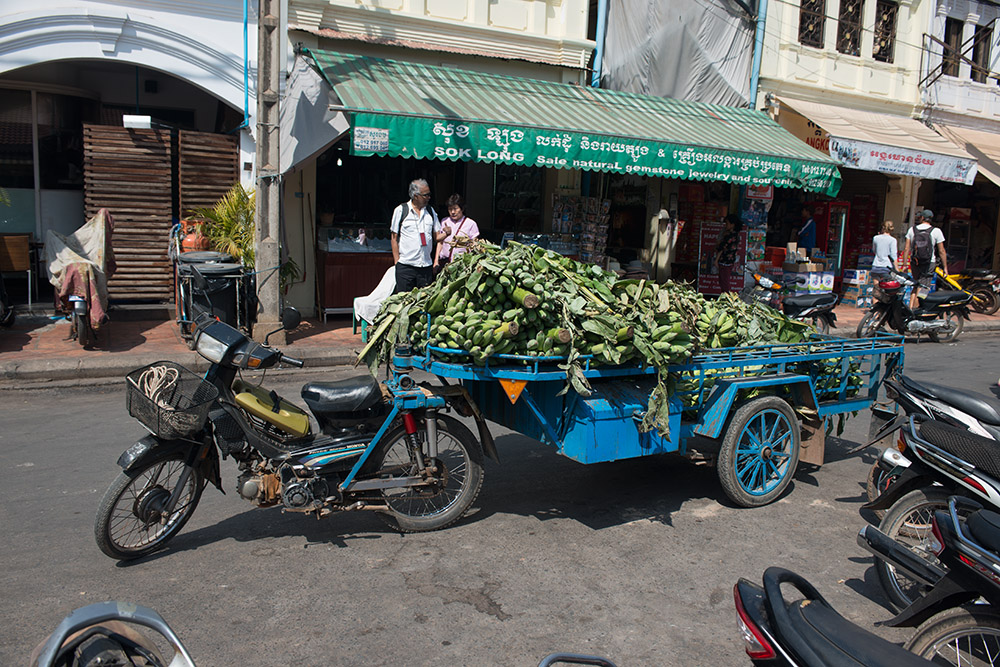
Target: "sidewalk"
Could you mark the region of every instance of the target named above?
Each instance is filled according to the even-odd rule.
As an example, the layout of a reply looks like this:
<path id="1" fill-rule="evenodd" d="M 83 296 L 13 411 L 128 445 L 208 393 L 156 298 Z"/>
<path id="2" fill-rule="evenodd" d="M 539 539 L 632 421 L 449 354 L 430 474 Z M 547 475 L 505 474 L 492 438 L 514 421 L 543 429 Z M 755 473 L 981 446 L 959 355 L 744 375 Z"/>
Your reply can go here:
<path id="1" fill-rule="evenodd" d="M 70 338 L 70 323 L 64 319 L 54 320 L 48 316 L 19 313 L 15 325 L 9 329 L 0 329 L 0 387 L 10 388 L 25 383 L 103 378 L 120 378 L 133 369 L 160 360 L 173 360 L 197 371 L 207 370 L 208 362 L 189 349 L 174 320 L 114 321 L 98 334 L 98 345 L 86 351 Z M 360 333 L 353 335 L 350 316 L 328 318 L 325 324 L 317 320 L 305 320 L 296 331 L 288 334 L 288 344 L 282 347 L 289 355 L 304 359 L 307 369 L 353 364 L 362 345 Z M 831 333 L 851 338 L 867 310 L 840 305 L 836 308 L 837 328 Z M 974 313 L 971 321 L 965 323 L 965 332 L 1000 331 L 1000 316 L 987 316 Z"/>

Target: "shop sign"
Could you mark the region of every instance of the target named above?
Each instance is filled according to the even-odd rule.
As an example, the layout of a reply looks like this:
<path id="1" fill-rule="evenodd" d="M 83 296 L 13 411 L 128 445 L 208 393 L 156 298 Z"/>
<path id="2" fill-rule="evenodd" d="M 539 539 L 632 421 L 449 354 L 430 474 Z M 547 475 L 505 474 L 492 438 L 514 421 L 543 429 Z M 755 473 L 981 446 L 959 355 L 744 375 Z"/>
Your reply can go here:
<path id="1" fill-rule="evenodd" d="M 972 185 L 977 171 L 977 161 L 935 153 L 924 153 L 908 149 L 833 137 L 830 141 L 830 154 L 845 166 L 863 170 L 925 178 Z"/>
<path id="2" fill-rule="evenodd" d="M 787 187 L 835 195 L 840 189 L 840 175 L 836 165 L 788 158 L 672 144 L 667 142 L 528 127 L 516 127 L 418 117 L 357 113 L 353 119 L 352 153 L 356 155 L 381 155 L 510 164 L 621 173 L 689 180 L 719 181 L 740 185 Z"/>

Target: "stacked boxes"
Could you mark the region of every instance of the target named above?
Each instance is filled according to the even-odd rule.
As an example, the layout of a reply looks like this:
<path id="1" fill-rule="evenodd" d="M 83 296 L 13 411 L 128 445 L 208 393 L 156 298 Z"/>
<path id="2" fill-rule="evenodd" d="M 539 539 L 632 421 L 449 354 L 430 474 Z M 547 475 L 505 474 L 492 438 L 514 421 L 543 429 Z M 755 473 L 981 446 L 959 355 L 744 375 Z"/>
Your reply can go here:
<path id="1" fill-rule="evenodd" d="M 872 302 L 872 287 L 869 270 L 861 269 L 845 269 L 842 275 L 843 286 L 841 303 L 855 306 L 861 309 L 871 308 Z"/>

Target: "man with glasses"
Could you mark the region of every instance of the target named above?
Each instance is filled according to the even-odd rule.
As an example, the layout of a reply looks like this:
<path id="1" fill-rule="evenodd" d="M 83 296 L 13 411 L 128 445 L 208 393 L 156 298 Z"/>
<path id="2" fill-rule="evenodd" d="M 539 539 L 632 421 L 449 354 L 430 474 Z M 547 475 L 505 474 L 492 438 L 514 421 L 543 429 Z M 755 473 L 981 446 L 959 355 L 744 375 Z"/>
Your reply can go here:
<path id="1" fill-rule="evenodd" d="M 427 286 L 433 279 L 433 268 L 432 251 L 434 242 L 442 242 L 446 236 L 436 214 L 429 205 L 431 194 L 427 180 L 417 179 L 410 183 L 408 192 L 410 200 L 396 207 L 392 214 L 391 225 L 391 243 L 395 265 L 395 277 L 396 285 L 394 293 L 409 291 L 414 288 Z"/>

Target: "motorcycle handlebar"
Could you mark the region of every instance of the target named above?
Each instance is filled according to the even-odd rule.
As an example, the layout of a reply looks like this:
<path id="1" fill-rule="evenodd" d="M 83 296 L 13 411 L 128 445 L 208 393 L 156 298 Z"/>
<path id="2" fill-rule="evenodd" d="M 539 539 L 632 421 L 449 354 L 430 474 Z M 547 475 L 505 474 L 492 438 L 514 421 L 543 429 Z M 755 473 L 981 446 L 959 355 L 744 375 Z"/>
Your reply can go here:
<path id="1" fill-rule="evenodd" d="M 302 360 L 286 356 L 282 353 L 280 361 L 288 365 L 298 368 L 302 368 L 304 365 L 304 361 Z"/>

